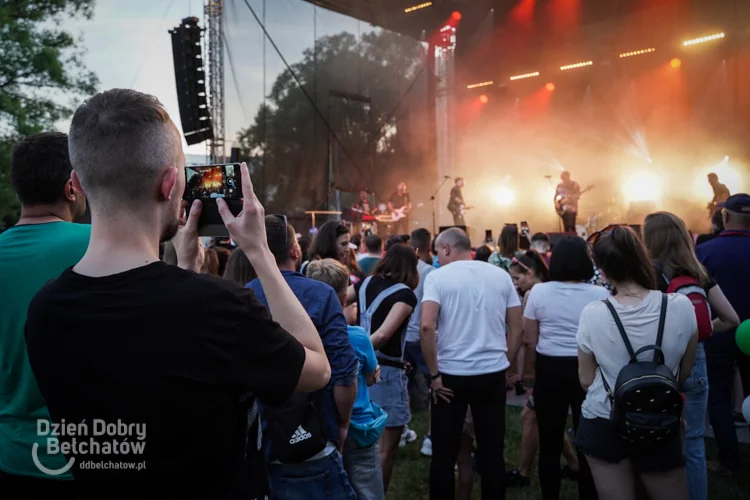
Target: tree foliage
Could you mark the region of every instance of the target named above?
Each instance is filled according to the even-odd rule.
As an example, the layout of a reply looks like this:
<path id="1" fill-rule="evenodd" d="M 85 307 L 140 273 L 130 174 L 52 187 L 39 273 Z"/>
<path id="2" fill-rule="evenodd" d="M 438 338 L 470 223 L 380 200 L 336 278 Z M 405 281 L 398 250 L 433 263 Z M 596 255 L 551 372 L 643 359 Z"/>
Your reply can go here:
<path id="1" fill-rule="evenodd" d="M 361 34 L 360 38 L 347 32 L 321 38 L 315 46 L 304 51 L 302 60 L 292 65 L 293 71 L 341 141 L 341 146 L 328 133 L 324 120 L 320 118 L 289 70 L 283 71 L 276 79 L 264 104 L 260 106 L 252 124 L 237 135 L 244 154 L 250 156 L 260 190 L 265 192 L 267 209 L 290 214 L 323 207 L 327 204 L 328 176 L 328 143 L 331 139 L 334 170 L 332 182 L 342 189 L 376 188 L 382 177 L 375 173 L 410 161 L 400 141 L 396 125 L 399 114 L 403 114 L 408 106 L 400 103 L 414 79 L 422 75 L 423 51 L 418 42 L 386 30 Z M 351 98 L 330 97 L 329 91 L 365 96 L 371 100 L 370 105 Z M 415 90 L 412 94 L 424 94 Z"/>
<path id="2" fill-rule="evenodd" d="M 95 75 L 86 69 L 82 62 L 82 51 L 80 40 L 64 29 L 65 22 L 78 18 L 91 19 L 95 0 L 4 0 L 0 5 L 0 229 L 4 221 L 11 222 L 18 214 L 18 202 L 9 182 L 9 154 L 12 144 L 20 137 L 55 128 L 56 122 L 69 116 L 74 108 L 76 99 L 92 94 L 97 83 Z"/>

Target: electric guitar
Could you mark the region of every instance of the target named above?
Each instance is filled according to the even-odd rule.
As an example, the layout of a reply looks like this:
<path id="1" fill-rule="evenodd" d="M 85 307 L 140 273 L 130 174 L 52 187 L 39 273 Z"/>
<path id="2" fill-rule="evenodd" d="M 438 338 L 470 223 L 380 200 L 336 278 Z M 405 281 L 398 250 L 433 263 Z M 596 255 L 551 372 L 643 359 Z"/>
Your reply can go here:
<path id="1" fill-rule="evenodd" d="M 403 208 L 397 209 L 392 210 L 391 215 L 391 222 L 397 222 L 402 219 L 406 217 L 411 211 L 408 206 L 404 206 Z M 417 208 L 423 207 L 423 203 L 417 204 Z"/>
<path id="2" fill-rule="evenodd" d="M 557 195 L 555 198 L 555 209 L 558 215 L 558 216 L 562 216 L 565 211 L 563 207 L 567 204 L 573 202 L 577 202 L 583 194 L 591 190 L 596 186 L 590 185 L 583 190 L 576 194 L 572 194 L 565 196 Z"/>

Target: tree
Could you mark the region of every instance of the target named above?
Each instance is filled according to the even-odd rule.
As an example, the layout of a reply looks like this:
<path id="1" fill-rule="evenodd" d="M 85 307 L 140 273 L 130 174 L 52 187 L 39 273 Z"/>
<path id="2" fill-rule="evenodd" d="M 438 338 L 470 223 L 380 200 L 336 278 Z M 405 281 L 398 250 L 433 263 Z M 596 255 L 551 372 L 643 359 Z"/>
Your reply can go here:
<path id="1" fill-rule="evenodd" d="M 6 0 L 0 4 L 0 231 L 4 221 L 12 223 L 17 219 L 19 211 L 18 201 L 9 181 L 9 154 L 13 143 L 20 137 L 55 128 L 55 123 L 71 115 L 75 105 L 75 99 L 92 94 L 97 83 L 96 76 L 82 65 L 80 42 L 62 28 L 68 20 L 79 18 L 91 19 L 95 0 Z"/>
<path id="2" fill-rule="evenodd" d="M 376 172 L 420 161 L 410 158 L 399 137 L 403 136 L 396 126 L 398 117 L 407 111 L 409 98 L 424 99 L 424 91 L 415 90 L 397 107 L 415 78 L 423 77 L 424 51 L 416 41 L 388 31 L 377 31 L 363 34 L 360 39 L 348 32 L 320 38 L 315 47 L 305 50 L 301 61 L 291 67 L 341 141 L 341 146 L 329 135 L 324 121 L 318 115 L 289 70 L 283 71 L 276 79 L 266 100 L 260 107 L 251 125 L 237 134 L 244 155 L 251 157 L 257 187 L 264 193 L 268 211 L 292 214 L 326 207 L 329 180 L 344 190 L 366 187 L 376 190 L 383 177 Z M 367 96 L 372 102 L 368 105 L 356 100 L 329 96 L 329 91 Z M 329 139 L 334 160 L 333 179 L 329 179 L 328 168 Z"/>

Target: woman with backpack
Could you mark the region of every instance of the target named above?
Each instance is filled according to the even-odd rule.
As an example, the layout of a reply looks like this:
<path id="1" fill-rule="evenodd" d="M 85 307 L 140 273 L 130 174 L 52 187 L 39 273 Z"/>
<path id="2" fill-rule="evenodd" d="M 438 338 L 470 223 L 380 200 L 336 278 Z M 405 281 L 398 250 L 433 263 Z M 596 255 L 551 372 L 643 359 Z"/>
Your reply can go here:
<path id="1" fill-rule="evenodd" d="M 667 212 L 657 212 L 646 217 L 643 228 L 643 240 L 654 266 L 657 288 L 666 293 L 681 293 L 688 296 L 693 302 L 698 325 L 699 341 L 696 352 L 692 373 L 683 383 L 682 390 L 686 397 L 685 419 L 686 423 L 686 466 L 691 500 L 705 500 L 708 495 L 708 488 L 704 436 L 708 399 L 708 383 L 705 352 L 702 343 L 714 330 L 718 332 L 737 327 L 740 319 L 719 286 L 714 282 L 696 256 L 692 240 L 683 221 L 675 215 Z M 712 325 L 712 311 L 717 316 Z"/>
<path id="2" fill-rule="evenodd" d="M 403 353 L 406 331 L 410 317 L 417 303 L 417 298 L 413 291 L 419 284 L 418 259 L 412 247 L 402 244 L 395 244 L 376 265 L 371 276 L 355 286 L 356 297 L 359 314 L 359 324 L 370 336 L 380 366 L 381 380 L 370 388 L 370 395 L 373 402 L 385 410 L 388 415 L 385 431 L 379 440 L 384 487 L 387 492 L 395 458 L 404 427 L 411 419 Z"/>
<path id="3" fill-rule="evenodd" d="M 635 476 L 639 477 L 650 498 L 689 499 L 681 432 L 683 401 L 678 384 L 690 376 L 698 340 L 696 318 L 691 300 L 680 294 L 665 294 L 655 289 L 655 279 L 646 249 L 632 229 L 625 226 L 617 226 L 598 235 L 593 246 L 593 259 L 617 291 L 613 298 L 589 304 L 581 314 L 577 338 L 580 383 L 587 392 L 582 408 L 582 417 L 576 441 L 589 463 L 599 496 L 608 500 L 632 500 L 636 499 Z"/>
<path id="4" fill-rule="evenodd" d="M 587 283 L 594 274 L 594 267 L 588 253 L 587 243 L 579 237 L 568 237 L 560 241 L 553 250 L 550 261 L 549 273 L 551 281 L 534 285 L 525 299 L 523 326 L 524 342 L 536 353 L 534 397 L 539 436 L 539 477 L 543 500 L 559 500 L 561 481 L 560 460 L 569 407 L 572 412 L 574 428 L 578 428 L 585 393 L 581 387 L 578 378 L 578 350 L 576 340 L 579 318 L 583 310 L 589 303 L 607 298 L 610 294 L 607 289 Z M 581 499 L 596 498 L 595 487 L 582 456 L 579 460 L 579 495 Z"/>

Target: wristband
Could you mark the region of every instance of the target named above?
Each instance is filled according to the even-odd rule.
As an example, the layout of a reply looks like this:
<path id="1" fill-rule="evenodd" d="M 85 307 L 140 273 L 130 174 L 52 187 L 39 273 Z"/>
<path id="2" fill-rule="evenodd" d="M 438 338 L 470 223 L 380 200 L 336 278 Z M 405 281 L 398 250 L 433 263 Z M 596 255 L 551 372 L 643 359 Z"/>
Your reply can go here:
<path id="1" fill-rule="evenodd" d="M 436 379 L 441 377 L 441 373 L 439 371 L 437 374 L 433 376 L 429 376 L 429 380 L 431 381 L 436 380 Z"/>

